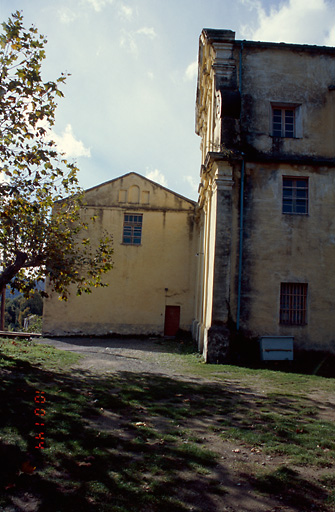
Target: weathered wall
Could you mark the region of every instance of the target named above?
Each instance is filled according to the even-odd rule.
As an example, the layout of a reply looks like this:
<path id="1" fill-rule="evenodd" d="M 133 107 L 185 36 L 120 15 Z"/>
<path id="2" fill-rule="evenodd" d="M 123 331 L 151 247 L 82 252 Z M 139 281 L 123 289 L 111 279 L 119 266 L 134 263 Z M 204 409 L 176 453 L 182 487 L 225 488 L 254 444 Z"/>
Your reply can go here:
<path id="1" fill-rule="evenodd" d="M 272 164 L 248 163 L 246 177 L 245 216 L 241 322 L 246 331 L 253 336 L 270 334 L 294 335 L 296 347 L 335 350 L 335 323 L 332 312 L 335 306 L 335 281 L 332 271 L 335 254 L 334 238 L 335 234 L 334 210 L 335 188 L 334 167 L 322 166 L 322 162 L 335 159 L 334 116 L 335 53 L 330 49 L 283 46 L 246 44 L 242 52 L 242 98 L 241 137 L 247 160 L 256 156 L 251 152 L 256 149 L 261 158 L 271 160 Z M 279 323 L 280 282 L 308 283 L 307 310 L 307 326 L 284 326 Z M 282 213 L 282 175 L 309 178 L 309 215 L 290 215 Z M 298 105 L 298 119 L 295 138 L 271 136 L 271 104 Z M 240 47 L 234 50 L 235 59 L 240 60 Z"/>
<path id="2" fill-rule="evenodd" d="M 243 141 L 259 151 L 271 154 L 273 158 L 282 157 L 287 154 L 298 157 L 305 156 L 327 158 L 334 158 L 335 150 L 334 125 L 335 111 L 334 98 L 335 92 L 332 88 L 335 84 L 335 51 L 318 49 L 305 47 L 292 47 L 288 45 L 283 47 L 251 46 L 245 45 L 242 52 L 242 114 L 241 118 Z M 271 136 L 271 103 L 292 104 L 299 105 L 299 126 L 295 138 L 277 138 Z M 233 52 L 237 63 L 240 58 L 240 47 Z"/>
<path id="3" fill-rule="evenodd" d="M 333 269 L 335 258 L 335 170 L 327 167 L 317 169 L 307 166 L 248 164 L 246 176 L 245 224 L 243 267 L 243 287 L 241 317 L 241 325 L 251 336 L 266 335 L 294 335 L 295 345 L 302 348 L 335 350 L 335 317 L 333 313 L 335 306 L 335 276 Z M 308 283 L 307 306 L 307 324 L 303 326 L 288 326 L 279 324 L 280 294 L 280 282 Z M 282 213 L 282 175 L 304 176 L 309 178 L 309 215 L 288 215 Z"/>
<path id="4" fill-rule="evenodd" d="M 194 221 L 194 203 L 173 193 L 162 187 L 133 173 L 119 179 L 87 191 L 85 197 L 87 204 L 82 214 L 88 217 L 96 215 L 97 219 L 89 235 L 92 239 L 97 239 L 105 229 L 114 235 L 114 269 L 104 278 L 110 284 L 108 288 L 94 289 L 92 294 L 77 297 L 72 295 L 67 303 L 61 302 L 54 296 L 45 301 L 43 329 L 45 333 L 56 335 L 67 334 L 90 334 L 99 335 L 111 333 L 130 334 L 163 334 L 166 305 L 177 305 L 181 307 L 180 328 L 190 330 L 194 315 L 195 263 L 198 242 L 197 227 Z M 143 213 L 142 241 L 140 246 L 126 245 L 122 243 L 124 213 Z M 138 194 L 139 202 L 129 202 L 130 198 L 135 200 Z"/>
<path id="5" fill-rule="evenodd" d="M 197 98 L 196 103 L 196 132 L 201 138 L 201 183 L 199 189 L 199 212 L 203 228 L 202 245 L 203 257 L 198 260 L 198 291 L 202 296 L 197 308 L 194 335 L 207 358 L 213 344 L 218 345 L 216 333 L 212 341 L 207 337 L 217 320 L 227 325 L 228 313 L 231 327 L 238 319 L 239 244 L 241 201 L 240 196 L 242 160 L 245 165 L 245 190 L 243 198 L 244 214 L 240 323 L 241 330 L 252 337 L 267 335 L 294 335 L 296 346 L 335 351 L 335 280 L 332 269 L 335 259 L 335 62 L 335 48 L 329 48 L 244 41 L 235 41 L 232 31 L 205 29 L 200 36 Z M 307 324 L 303 326 L 284 326 L 279 323 L 280 287 L 281 282 L 307 283 Z M 309 215 L 282 214 L 282 176 L 309 178 Z M 272 107 L 294 108 L 295 137 L 273 136 Z M 225 168 L 231 168 L 231 189 L 217 194 L 216 183 Z"/>

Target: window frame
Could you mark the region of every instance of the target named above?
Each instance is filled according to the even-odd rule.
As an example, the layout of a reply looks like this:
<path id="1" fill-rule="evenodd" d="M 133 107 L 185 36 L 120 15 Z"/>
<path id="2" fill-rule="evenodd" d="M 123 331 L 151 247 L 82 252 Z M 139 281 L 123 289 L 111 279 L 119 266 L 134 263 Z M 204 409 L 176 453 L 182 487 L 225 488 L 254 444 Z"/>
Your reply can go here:
<path id="1" fill-rule="evenodd" d="M 282 282 L 280 285 L 280 299 L 279 318 L 279 322 L 281 325 L 294 326 L 302 326 L 307 325 L 307 305 L 308 283 L 288 282 Z"/>
<path id="2" fill-rule="evenodd" d="M 274 137 L 291 138 L 295 138 L 295 108 L 291 108 L 277 107 L 273 106 L 272 111 L 272 132 Z M 289 116 L 286 114 L 290 114 Z M 277 125 L 277 127 L 274 126 Z"/>
<path id="3" fill-rule="evenodd" d="M 285 215 L 298 215 L 309 216 L 309 178 L 304 176 L 292 176 L 282 175 L 282 213 Z M 304 182 L 305 186 L 299 186 L 297 182 Z M 304 203 L 304 211 L 299 211 Z M 289 187 L 285 181 L 293 184 Z M 305 192 L 305 195 L 299 194 L 299 192 Z M 290 203 L 291 205 L 291 209 L 287 208 Z M 289 195 L 288 191 L 292 191 Z"/>
<path id="4" fill-rule="evenodd" d="M 276 102 L 270 101 L 270 133 L 272 137 L 277 138 L 282 138 L 293 139 L 302 138 L 302 127 L 301 104 L 296 103 L 292 103 Z M 276 110 L 280 112 L 280 134 L 279 132 L 279 128 L 275 129 L 274 124 L 274 116 Z M 286 112 L 291 112 L 292 114 L 293 121 L 291 124 L 286 117 Z"/>
<path id="5" fill-rule="evenodd" d="M 122 242 L 123 245 L 132 246 L 140 246 L 142 243 L 143 213 L 124 213 L 123 227 Z"/>

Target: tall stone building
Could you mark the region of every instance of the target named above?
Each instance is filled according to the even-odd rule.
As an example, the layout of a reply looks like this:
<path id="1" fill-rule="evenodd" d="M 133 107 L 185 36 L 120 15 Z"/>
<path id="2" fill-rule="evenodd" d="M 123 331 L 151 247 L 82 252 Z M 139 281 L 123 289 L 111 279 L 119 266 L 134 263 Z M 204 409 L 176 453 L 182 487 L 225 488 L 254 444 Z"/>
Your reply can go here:
<path id="1" fill-rule="evenodd" d="M 241 332 L 250 337 L 275 336 L 293 336 L 296 348 L 335 351 L 335 110 L 335 48 L 235 40 L 233 31 L 204 29 L 200 37 L 196 114 L 196 132 L 201 138 L 202 158 L 198 216 L 201 228 L 198 255 L 196 309 L 193 333 L 208 362 L 224 361 L 232 332 Z"/>

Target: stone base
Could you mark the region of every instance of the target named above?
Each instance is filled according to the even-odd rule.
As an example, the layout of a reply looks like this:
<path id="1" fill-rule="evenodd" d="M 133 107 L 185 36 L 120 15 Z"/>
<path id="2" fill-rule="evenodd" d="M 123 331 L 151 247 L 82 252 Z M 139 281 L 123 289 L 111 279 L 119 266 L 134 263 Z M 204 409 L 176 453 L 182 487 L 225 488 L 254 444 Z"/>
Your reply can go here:
<path id="1" fill-rule="evenodd" d="M 226 326 L 222 325 L 213 325 L 207 332 L 207 338 L 205 358 L 206 362 L 210 364 L 223 364 L 228 362 L 229 351 L 230 347 L 230 331 Z"/>

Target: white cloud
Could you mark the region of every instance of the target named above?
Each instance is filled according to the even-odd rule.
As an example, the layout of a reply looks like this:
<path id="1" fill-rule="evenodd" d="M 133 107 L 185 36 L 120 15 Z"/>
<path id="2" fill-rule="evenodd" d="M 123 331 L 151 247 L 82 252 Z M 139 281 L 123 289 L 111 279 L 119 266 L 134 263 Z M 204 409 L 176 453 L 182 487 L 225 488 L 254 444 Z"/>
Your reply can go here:
<path id="1" fill-rule="evenodd" d="M 149 179 L 158 183 L 165 187 L 167 187 L 168 186 L 167 181 L 163 173 L 157 169 L 151 171 L 147 170 L 145 176 Z"/>
<path id="2" fill-rule="evenodd" d="M 5 183 L 9 181 L 8 178 L 3 171 L 0 171 L 0 183 Z"/>
<path id="3" fill-rule="evenodd" d="M 138 32 L 135 33 L 140 34 L 148 37 L 151 39 L 153 39 L 158 36 L 157 35 L 153 27 L 143 27 L 136 31 Z"/>
<path id="4" fill-rule="evenodd" d="M 154 28 L 143 27 L 135 32 L 130 32 L 124 29 L 122 31 L 120 42 L 120 46 L 130 53 L 134 55 L 138 55 L 138 45 L 136 39 L 138 35 L 143 35 L 151 40 L 155 38 L 157 35 Z"/>
<path id="5" fill-rule="evenodd" d="M 75 11 L 68 7 L 62 5 L 57 11 L 58 17 L 62 23 L 67 24 L 71 23 L 77 19 L 82 15 L 82 10 L 78 7 L 76 11 Z M 114 0 L 85 0 L 97 13 L 101 12 L 104 7 L 109 4 L 113 4 Z"/>
<path id="6" fill-rule="evenodd" d="M 68 124 L 65 129 L 61 136 L 57 135 L 55 132 L 51 132 L 50 136 L 47 137 L 51 139 L 57 144 L 58 151 L 65 153 L 66 156 L 75 158 L 82 157 L 91 157 L 90 149 L 86 148 L 85 147 L 82 141 L 76 139 L 73 133 L 71 124 Z"/>
<path id="7" fill-rule="evenodd" d="M 71 10 L 71 9 L 67 7 L 63 7 L 59 9 L 58 10 L 58 16 L 61 22 L 62 23 L 67 24 L 73 22 L 77 17 L 78 19 L 78 14 Z"/>
<path id="8" fill-rule="evenodd" d="M 331 46 L 335 46 L 335 24 L 329 31 L 328 36 L 325 41 L 325 44 Z"/>
<path id="9" fill-rule="evenodd" d="M 188 66 L 185 72 L 185 79 L 189 81 L 193 81 L 197 76 L 198 70 L 198 62 L 196 61 L 194 61 Z"/>
<path id="10" fill-rule="evenodd" d="M 127 20 L 131 20 L 133 16 L 133 10 L 131 7 L 127 6 L 124 4 L 123 3 L 120 7 L 119 12 L 120 17 Z"/>
<path id="11" fill-rule="evenodd" d="M 138 47 L 136 43 L 134 35 L 131 33 L 129 33 L 124 30 L 121 36 L 120 41 L 120 47 L 123 48 L 128 52 L 134 55 L 137 55 L 138 51 Z"/>
<path id="12" fill-rule="evenodd" d="M 112 4 L 113 2 L 113 0 L 87 0 L 88 3 L 92 5 L 92 6 L 96 12 L 101 12 L 102 9 L 108 4 Z"/>
<path id="13" fill-rule="evenodd" d="M 267 14 L 260 1 L 241 0 L 243 4 L 256 11 L 258 19 L 257 26 L 253 29 L 247 26 L 242 27 L 242 34 L 249 39 L 267 41 L 307 44 L 316 44 L 320 45 L 329 44 L 334 44 L 335 32 L 335 24 L 334 19 L 335 7 L 333 2 L 329 3 L 325 0 L 290 0 L 281 2 L 279 6 L 271 8 L 269 14 Z"/>
<path id="14" fill-rule="evenodd" d="M 193 193 L 198 191 L 199 183 L 195 177 L 190 175 L 188 176 L 184 176 L 184 181 L 187 182 L 190 187 Z"/>

